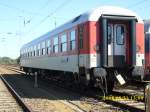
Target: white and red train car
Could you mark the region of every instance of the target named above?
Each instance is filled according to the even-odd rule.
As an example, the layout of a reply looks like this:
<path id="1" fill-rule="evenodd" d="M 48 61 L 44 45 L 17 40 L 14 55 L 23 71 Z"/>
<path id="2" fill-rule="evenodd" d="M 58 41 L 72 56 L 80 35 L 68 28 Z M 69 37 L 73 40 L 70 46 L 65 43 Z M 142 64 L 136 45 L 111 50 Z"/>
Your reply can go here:
<path id="1" fill-rule="evenodd" d="M 145 39 L 145 73 L 144 77 L 143 77 L 145 81 L 149 81 L 150 79 L 150 20 L 144 20 L 144 25 Z"/>
<path id="2" fill-rule="evenodd" d="M 106 84 L 108 89 L 112 89 L 114 82 L 114 75 L 120 74 L 126 78 L 131 77 L 135 75 L 141 77 L 143 73 L 144 51 L 144 25 L 142 20 L 133 12 L 127 9 L 111 6 L 104 6 L 92 10 L 88 12 L 82 14 L 76 17 L 70 21 L 61 26 L 30 42 L 24 45 L 21 49 L 21 58 L 20 62 L 21 66 L 25 72 L 30 72 L 47 73 L 51 71 L 58 71 L 64 73 L 72 73 L 75 78 L 86 84 L 90 84 L 95 85 L 98 83 L 103 82 L 102 79 L 107 79 Z"/>

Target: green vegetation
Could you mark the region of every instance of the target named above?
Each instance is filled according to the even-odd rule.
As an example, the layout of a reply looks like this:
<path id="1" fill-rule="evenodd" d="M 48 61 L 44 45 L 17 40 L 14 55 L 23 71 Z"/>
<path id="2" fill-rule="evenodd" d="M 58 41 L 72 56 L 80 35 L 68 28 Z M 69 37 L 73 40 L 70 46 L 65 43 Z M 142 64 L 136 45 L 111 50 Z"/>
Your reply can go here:
<path id="1" fill-rule="evenodd" d="M 0 57 L 0 64 L 10 64 L 8 65 L 13 64 L 19 64 L 19 58 L 16 59 L 12 59 L 8 57 Z"/>

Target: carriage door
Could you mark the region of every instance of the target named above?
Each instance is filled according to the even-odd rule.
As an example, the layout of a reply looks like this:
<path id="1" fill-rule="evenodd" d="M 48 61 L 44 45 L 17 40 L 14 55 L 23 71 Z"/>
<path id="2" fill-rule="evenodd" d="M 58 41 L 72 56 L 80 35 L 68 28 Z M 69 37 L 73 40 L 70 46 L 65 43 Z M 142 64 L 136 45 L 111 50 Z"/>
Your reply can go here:
<path id="1" fill-rule="evenodd" d="M 108 66 L 117 67 L 124 66 L 124 65 L 126 61 L 126 45 L 125 47 L 126 43 L 125 41 L 126 39 L 126 28 L 124 24 L 108 24 L 107 28 L 108 32 L 107 36 L 108 48 Z"/>

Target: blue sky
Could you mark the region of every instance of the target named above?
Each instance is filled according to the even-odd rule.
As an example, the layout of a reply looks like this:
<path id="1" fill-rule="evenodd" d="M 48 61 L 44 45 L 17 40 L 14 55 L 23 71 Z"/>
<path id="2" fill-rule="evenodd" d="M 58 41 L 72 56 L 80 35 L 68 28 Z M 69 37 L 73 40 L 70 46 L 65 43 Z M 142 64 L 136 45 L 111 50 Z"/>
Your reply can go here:
<path id="1" fill-rule="evenodd" d="M 21 46 L 26 43 L 55 28 L 55 24 L 56 22 L 56 27 L 79 15 L 80 14 L 98 6 L 110 5 L 123 7 L 132 10 L 138 14 L 142 19 L 148 19 L 150 18 L 150 14 L 149 13 L 150 9 L 149 4 L 150 4 L 150 0 L 0 0 L 0 57 L 5 56 L 7 56 L 13 58 L 17 58 L 19 55 L 19 51 Z"/>

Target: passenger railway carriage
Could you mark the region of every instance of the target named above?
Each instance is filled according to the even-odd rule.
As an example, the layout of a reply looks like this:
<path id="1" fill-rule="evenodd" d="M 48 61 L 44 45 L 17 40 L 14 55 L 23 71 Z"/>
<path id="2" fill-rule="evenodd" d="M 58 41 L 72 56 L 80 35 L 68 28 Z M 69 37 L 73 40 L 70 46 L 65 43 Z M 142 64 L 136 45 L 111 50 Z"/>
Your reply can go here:
<path id="1" fill-rule="evenodd" d="M 59 72 L 62 74 L 72 73 L 74 75 L 69 75 L 74 77 L 76 80 L 87 85 L 91 85 L 95 86 L 100 84 L 109 90 L 113 88 L 115 76 L 119 76 L 117 75 L 120 74 L 126 79 L 130 78 L 133 76 L 137 76 L 141 77 L 143 73 L 144 49 L 144 26 L 142 20 L 133 12 L 129 10 L 123 8 L 110 6 L 104 6 L 92 10 L 88 12 L 82 14 L 76 17 L 70 21 L 59 27 L 32 41 L 25 45 L 21 49 L 21 66 L 25 72 L 29 73 L 34 72 L 41 74 L 45 74 L 54 75 L 50 72 L 55 71 L 54 73 Z"/>
<path id="2" fill-rule="evenodd" d="M 150 20 L 146 20 L 144 21 L 144 25 L 145 39 L 145 71 L 144 80 L 150 80 Z"/>

